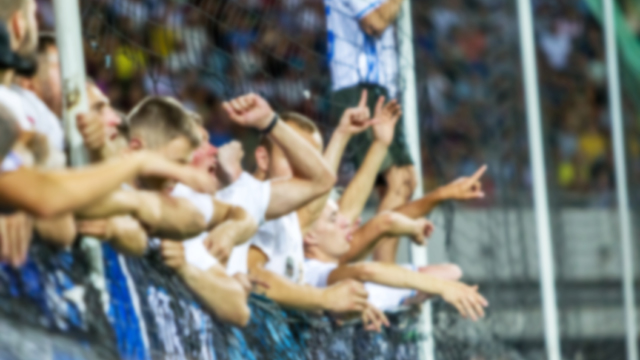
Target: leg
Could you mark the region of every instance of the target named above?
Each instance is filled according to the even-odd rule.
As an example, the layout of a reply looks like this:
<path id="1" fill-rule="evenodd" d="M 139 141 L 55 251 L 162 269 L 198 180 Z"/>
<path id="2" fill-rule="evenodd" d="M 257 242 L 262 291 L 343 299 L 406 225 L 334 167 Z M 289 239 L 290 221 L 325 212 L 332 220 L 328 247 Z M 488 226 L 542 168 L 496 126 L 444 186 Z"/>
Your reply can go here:
<path id="1" fill-rule="evenodd" d="M 386 189 L 378 210 L 380 212 L 394 209 L 408 202 L 411 198 L 416 186 L 415 176 L 415 170 L 413 166 L 409 166 L 399 167 L 393 166 L 384 174 L 387 184 Z M 380 241 L 373 254 L 375 261 L 390 263 L 395 263 L 397 250 L 399 242 L 399 238 L 387 238 Z"/>

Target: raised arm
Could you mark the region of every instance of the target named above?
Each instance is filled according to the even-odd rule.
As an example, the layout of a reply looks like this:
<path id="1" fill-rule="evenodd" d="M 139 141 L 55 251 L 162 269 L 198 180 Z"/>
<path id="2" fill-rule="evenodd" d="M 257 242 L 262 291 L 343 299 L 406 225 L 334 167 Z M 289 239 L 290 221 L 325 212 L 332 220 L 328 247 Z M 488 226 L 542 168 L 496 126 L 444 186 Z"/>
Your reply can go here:
<path id="1" fill-rule="evenodd" d="M 219 260 L 221 264 L 225 265 L 234 247 L 246 243 L 258 231 L 258 224 L 245 210 L 240 207 L 231 205 L 214 199 L 214 216 L 208 228 L 212 229 L 206 240 L 206 246 L 211 254 Z"/>
<path id="2" fill-rule="evenodd" d="M 263 131 L 270 127 L 269 139 L 282 149 L 297 177 L 288 180 L 272 182 L 271 201 L 267 210 L 266 219 L 272 219 L 280 217 L 298 209 L 331 189 L 335 183 L 336 178 L 318 151 L 294 130 L 276 117 L 275 113 L 264 99 L 254 94 L 249 94 L 225 103 L 223 107 L 231 119 L 239 125 L 251 127 Z"/>
<path id="3" fill-rule="evenodd" d="M 387 153 L 388 148 L 393 140 L 396 125 L 402 114 L 400 105 L 394 100 L 384 105 L 385 97 L 380 97 L 376 106 L 373 129 L 375 140 L 372 144 L 362 165 L 352 180 L 339 201 L 340 209 L 340 213 L 349 219 L 352 223 L 359 217 L 365 206 L 375 183 L 375 179 Z"/>
<path id="4" fill-rule="evenodd" d="M 394 211 L 401 213 L 411 218 L 423 217 L 427 215 L 440 203 L 447 200 L 463 200 L 465 201 L 484 198 L 485 195 L 482 188 L 481 178 L 487 170 L 487 165 L 480 167 L 472 176 L 460 178 L 447 185 L 441 187 L 419 199 L 396 208 Z"/>
<path id="5" fill-rule="evenodd" d="M 173 163 L 161 156 L 150 152 L 139 152 L 126 157 L 78 170 L 54 172 L 41 172 L 29 169 L 20 169 L 16 171 L 0 174 L 0 204 L 11 207 L 22 209 L 39 217 L 52 217 L 73 211 L 82 208 L 114 191 L 122 184 L 138 176 L 154 176 L 165 177 L 177 180 L 203 191 L 207 191 L 215 187 L 215 182 L 206 175 L 190 168 Z M 27 191 L 16 191 L 16 189 L 30 189 Z"/>
<path id="6" fill-rule="evenodd" d="M 383 4 L 360 19 L 360 25 L 363 31 L 364 31 L 371 36 L 378 37 L 382 35 L 387 28 L 395 22 L 400 11 L 403 0 L 386 0 Z"/>
<path id="7" fill-rule="evenodd" d="M 213 266 L 206 270 L 201 270 L 190 264 L 185 260 L 184 248 L 182 244 L 169 241 L 163 241 L 161 247 L 161 253 L 166 264 L 175 270 L 188 287 L 216 317 L 225 322 L 238 326 L 244 326 L 248 323 L 250 316 L 250 310 L 247 304 L 248 293 L 238 281 L 227 275 L 221 267 Z"/>
<path id="8" fill-rule="evenodd" d="M 425 243 L 425 239 L 430 237 L 433 230 L 433 224 L 427 220 L 421 218 L 415 220 L 401 214 L 393 212 L 385 212 L 377 215 L 368 222 L 354 232 L 349 252 L 340 258 L 340 263 L 343 264 L 360 261 L 364 259 L 370 254 L 381 239 L 388 236 L 410 236 L 415 243 L 423 245 Z"/>
<path id="9" fill-rule="evenodd" d="M 348 279 L 353 279 L 364 282 L 371 282 L 397 288 L 412 289 L 429 294 L 441 296 L 447 302 L 455 306 L 462 316 L 476 321 L 484 316 L 484 308 L 488 306 L 487 300 L 478 292 L 478 286 L 469 286 L 460 282 L 440 279 L 423 273 L 416 272 L 394 264 L 387 264 L 375 262 L 368 262 L 338 267 L 329 276 L 327 283 L 331 284 Z"/>
<path id="10" fill-rule="evenodd" d="M 351 137 L 366 130 L 375 122 L 370 117 L 370 112 L 367 103 L 368 92 L 363 90 L 359 103 L 356 107 L 347 109 L 342 116 L 338 126 L 334 132 L 324 154 L 324 158 L 332 171 L 336 176 L 346 147 Z M 298 214 L 301 226 L 304 232 L 315 222 L 320 215 L 331 193 L 329 190 L 327 193 L 306 206 L 298 210 Z"/>

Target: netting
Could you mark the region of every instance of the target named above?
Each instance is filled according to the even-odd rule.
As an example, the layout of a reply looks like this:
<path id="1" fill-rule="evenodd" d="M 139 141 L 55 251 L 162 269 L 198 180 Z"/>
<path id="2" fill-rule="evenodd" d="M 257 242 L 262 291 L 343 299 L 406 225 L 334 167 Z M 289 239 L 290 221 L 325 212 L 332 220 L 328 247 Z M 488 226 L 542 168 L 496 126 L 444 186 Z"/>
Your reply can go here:
<path id="1" fill-rule="evenodd" d="M 434 218 L 440 231 L 431 243 L 433 260 L 452 261 L 463 267 L 466 282 L 478 283 L 491 304 L 487 318 L 477 325 L 460 319 L 446 305 L 433 308 L 437 359 L 544 359 L 543 330 L 535 224 L 532 210 L 528 139 L 523 101 L 516 0 L 436 0 L 412 1 L 415 51 L 419 94 L 423 175 L 426 191 L 478 168 L 484 162 L 491 168 L 484 181 L 488 199 L 471 204 L 444 204 Z M 331 112 L 332 103 L 323 1 L 317 0 L 176 1 L 142 0 L 87 1 L 82 1 L 85 46 L 89 72 L 115 105 L 125 112 L 149 93 L 173 95 L 203 116 L 216 146 L 233 138 L 242 139 L 246 154 L 251 154 L 258 138 L 254 134 L 232 126 L 220 116 L 219 101 L 251 90 L 263 95 L 280 110 L 297 110 L 315 119 L 328 137 L 336 124 Z M 587 1 L 535 1 L 539 67 L 553 223 L 563 352 L 568 359 L 624 359 L 624 322 L 620 285 L 621 275 L 611 155 L 602 28 Z M 386 347 L 369 338 L 348 346 L 332 340 L 338 330 L 326 319 L 307 319 L 303 322 L 322 354 L 306 354 L 313 358 L 333 358 L 334 352 L 350 346 L 374 358 L 373 350 Z M 639 180 L 638 111 L 632 71 L 623 65 L 631 182 L 635 188 Z M 265 324 L 252 322 L 259 333 L 244 333 L 244 342 L 258 346 L 272 332 L 303 345 L 308 340 L 291 332 L 290 315 L 277 310 L 272 327 L 265 331 Z M 144 316 L 153 325 L 157 314 L 136 315 L 135 305 L 123 308 L 118 321 L 110 314 L 116 335 L 129 331 L 123 324 L 135 316 Z M 41 21 L 46 26 L 53 27 L 50 2 L 41 1 Z M 117 344 L 121 353 L 136 354 L 142 349 L 126 342 Z M 163 290 L 183 294 L 178 282 L 164 280 Z M 342 182 L 348 181 L 355 170 L 347 161 L 341 171 Z M 111 293 L 125 292 L 126 282 L 110 282 Z M 145 340 L 161 352 L 168 344 L 152 338 Z M 181 314 L 195 304 L 188 300 L 186 307 L 171 310 Z M 267 314 L 256 302 L 252 306 L 255 314 Z M 284 349 L 275 351 L 284 358 L 291 355 Z M 163 291 L 153 295 L 161 302 Z"/>

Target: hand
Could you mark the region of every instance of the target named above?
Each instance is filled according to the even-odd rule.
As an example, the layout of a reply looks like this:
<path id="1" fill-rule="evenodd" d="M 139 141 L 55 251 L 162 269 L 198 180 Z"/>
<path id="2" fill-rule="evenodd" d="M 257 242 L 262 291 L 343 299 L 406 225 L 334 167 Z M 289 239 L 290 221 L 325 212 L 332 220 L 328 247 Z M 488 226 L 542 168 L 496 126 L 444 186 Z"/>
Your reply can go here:
<path id="1" fill-rule="evenodd" d="M 218 259 L 222 264 L 226 264 L 234 247 L 236 246 L 237 237 L 239 233 L 236 228 L 238 226 L 232 222 L 226 222 L 215 227 L 208 235 L 205 241 L 205 246 L 211 255 Z"/>
<path id="2" fill-rule="evenodd" d="M 105 146 L 107 141 L 106 132 L 106 127 L 99 114 L 95 112 L 89 112 L 91 113 L 78 114 L 76 120 L 78 129 L 83 139 L 85 147 L 90 151 L 96 151 L 100 150 Z"/>
<path id="3" fill-rule="evenodd" d="M 362 132 L 369 128 L 374 123 L 370 118 L 370 111 L 367 105 L 367 98 L 368 94 L 367 90 L 362 90 L 361 98 L 357 107 L 347 109 L 343 114 L 336 130 L 343 133 L 351 136 Z"/>
<path id="4" fill-rule="evenodd" d="M 427 243 L 426 239 L 430 238 L 435 228 L 433 224 L 429 220 L 422 218 L 414 220 L 414 232 L 410 236 L 412 241 L 418 245 L 426 245 Z"/>
<path id="5" fill-rule="evenodd" d="M 111 223 L 110 219 L 101 219 L 97 220 L 85 220 L 76 222 L 77 230 L 79 234 L 96 238 L 102 240 L 109 240 L 115 237 L 115 230 Z"/>
<path id="6" fill-rule="evenodd" d="M 151 151 L 138 151 L 135 156 L 139 156 L 141 167 L 139 176 L 156 177 L 174 180 L 194 189 L 195 191 L 205 193 L 213 193 L 217 188 L 217 182 L 215 178 L 203 171 L 190 166 L 184 166 L 171 161 L 159 154 Z"/>
<path id="7" fill-rule="evenodd" d="M 481 199 L 485 197 L 485 194 L 482 189 L 482 184 L 479 180 L 489 168 L 485 165 L 484 165 L 470 177 L 462 177 L 449 184 L 442 187 L 438 190 L 442 199 L 445 200 L 464 200 Z"/>
<path id="8" fill-rule="evenodd" d="M 241 273 L 235 273 L 232 277 L 241 284 L 247 295 L 248 296 L 254 289 L 258 288 L 266 290 L 270 288 L 268 284 L 253 275 L 249 275 Z"/>
<path id="9" fill-rule="evenodd" d="M 17 214 L 6 216 L 0 216 L 0 262 L 9 263 L 12 267 L 17 268 L 23 265 L 26 261 L 33 232 L 33 220 L 24 213 L 17 213 Z"/>
<path id="10" fill-rule="evenodd" d="M 263 130 L 268 127 L 275 114 L 273 110 L 266 100 L 260 96 L 250 93 L 250 94 L 239 97 L 222 104 L 223 108 L 232 121 L 239 125 L 246 127 L 252 127 L 259 130 Z"/>
<path id="11" fill-rule="evenodd" d="M 367 304 L 368 293 L 365 289 L 363 284 L 354 280 L 345 280 L 327 288 L 323 289 L 322 302 L 326 310 L 338 313 L 362 312 L 367 309 Z"/>
<path id="12" fill-rule="evenodd" d="M 384 105 L 385 97 L 380 97 L 376 106 L 374 118 L 373 132 L 376 139 L 387 146 L 390 146 L 394 138 L 395 128 L 398 121 L 402 115 L 402 109 L 399 103 L 395 99 Z"/>
<path id="13" fill-rule="evenodd" d="M 185 254 L 184 247 L 182 243 L 168 240 L 161 241 L 160 251 L 163 259 L 166 265 L 171 268 L 179 272 L 187 265 L 186 260 Z"/>
<path id="14" fill-rule="evenodd" d="M 237 141 L 232 141 L 218 149 L 218 161 L 219 165 L 217 168 L 217 175 L 228 183 L 233 183 L 239 178 L 242 173 L 242 160 L 244 156 L 244 152 L 241 143 Z"/>
<path id="15" fill-rule="evenodd" d="M 471 286 L 458 282 L 447 282 L 447 285 L 442 294 L 443 300 L 453 305 L 464 318 L 469 318 L 475 321 L 485 316 L 484 308 L 489 305 L 488 301 L 480 294 L 478 292 L 478 286 Z"/>
<path id="16" fill-rule="evenodd" d="M 367 303 L 367 306 L 361 317 L 362 319 L 365 330 L 370 331 L 381 332 L 383 326 L 389 327 L 390 325 L 389 321 L 385 314 L 380 310 L 369 303 Z"/>

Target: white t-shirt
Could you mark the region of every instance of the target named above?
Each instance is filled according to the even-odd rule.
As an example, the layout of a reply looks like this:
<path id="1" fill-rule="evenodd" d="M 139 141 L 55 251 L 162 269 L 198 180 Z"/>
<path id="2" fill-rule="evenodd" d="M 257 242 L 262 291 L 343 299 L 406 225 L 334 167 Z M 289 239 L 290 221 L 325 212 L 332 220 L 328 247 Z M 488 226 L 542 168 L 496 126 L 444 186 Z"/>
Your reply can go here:
<path id="1" fill-rule="evenodd" d="M 185 250 L 185 258 L 188 263 L 202 270 L 206 270 L 214 266 L 219 264 L 216 258 L 211 255 L 205 247 L 204 242 L 207 237 L 208 233 L 206 231 L 197 236 L 182 243 Z M 188 199 L 202 214 L 206 223 L 209 223 L 213 217 L 215 209 L 211 195 L 200 193 L 182 184 L 178 184 L 174 189 L 172 193 L 172 197 Z"/>
<path id="2" fill-rule="evenodd" d="M 45 103 L 32 92 L 18 86 L 14 85 L 10 88 L 21 98 L 23 109 L 28 121 L 34 126 L 34 130 L 47 136 L 50 146 L 60 151 L 64 151 L 64 132 L 60 121 L 54 113 L 49 109 Z"/>
<path id="3" fill-rule="evenodd" d="M 261 250 L 269 259 L 265 267 L 268 270 L 285 277 L 290 280 L 296 283 L 303 283 L 304 255 L 302 233 L 298 217 L 296 211 L 289 214 L 274 220 L 268 221 L 260 227 L 257 233 L 251 241 L 251 245 L 255 246 Z"/>
<path id="4" fill-rule="evenodd" d="M 8 110 L 14 117 L 21 129 L 29 131 L 33 130 L 34 124 L 29 121 L 25 112 L 22 101 L 19 95 L 8 87 L 0 84 L 0 104 Z"/>
<path id="5" fill-rule="evenodd" d="M 369 294 L 369 302 L 379 309 L 384 311 L 394 309 L 402 305 L 406 300 L 415 296 L 417 292 L 411 289 L 402 289 L 390 287 L 373 283 L 365 283 L 365 287 Z M 339 264 L 322 262 L 315 259 L 306 259 L 304 266 L 304 275 L 305 283 L 312 286 L 321 288 L 328 286 L 328 278 L 333 270 L 337 268 Z M 410 269 L 415 269 L 410 265 L 402 265 Z"/>
<path id="6" fill-rule="evenodd" d="M 244 171 L 239 179 L 228 187 L 220 191 L 216 195 L 217 199 L 232 205 L 241 207 L 251 215 L 260 226 L 264 223 L 271 196 L 271 183 L 268 181 L 260 181 Z M 232 275 L 238 273 L 248 273 L 248 269 L 247 264 L 250 241 L 240 246 L 234 248 L 229 258 L 227 266 L 227 274 Z"/>
<path id="7" fill-rule="evenodd" d="M 371 83 L 380 85 L 386 88 L 389 92 L 390 97 L 394 98 L 397 94 L 398 70 L 398 58 L 394 26 L 389 26 L 378 39 L 368 35 L 361 29 L 359 21 L 383 4 L 387 0 L 325 0 L 325 6 L 327 22 L 328 52 L 332 75 L 332 87 L 334 91 L 354 86 L 361 83 Z"/>

